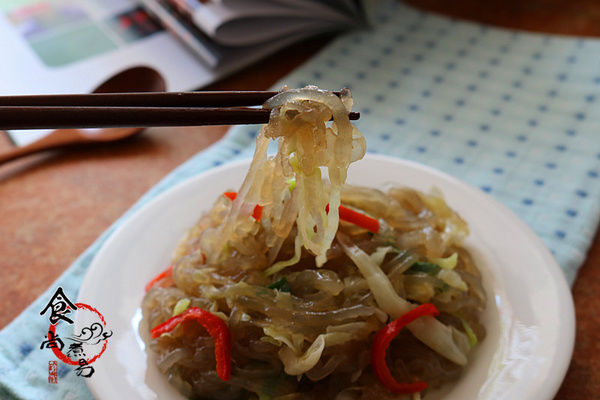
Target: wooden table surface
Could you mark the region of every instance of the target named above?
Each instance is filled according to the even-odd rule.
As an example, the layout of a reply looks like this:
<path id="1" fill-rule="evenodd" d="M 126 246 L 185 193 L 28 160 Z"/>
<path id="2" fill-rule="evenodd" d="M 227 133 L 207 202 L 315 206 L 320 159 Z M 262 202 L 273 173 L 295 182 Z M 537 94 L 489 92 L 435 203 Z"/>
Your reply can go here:
<path id="1" fill-rule="evenodd" d="M 53 151 L 18 160 L 0 167 L 0 267 L 3 289 L 0 293 L 0 327 L 5 326 L 46 289 L 88 246 L 144 193 L 176 166 L 222 137 L 228 127 L 194 127 L 190 128 L 153 128 L 136 137 L 122 142 L 65 151 Z M 500 26 L 541 32 L 593 36 L 600 36 L 600 2 L 593 0 L 529 0 L 491 0 L 483 2 L 479 0 L 410 0 L 415 6 L 445 14 Z M 577 322 L 577 341 L 571 365 L 556 400 L 600 399 L 600 313 L 595 308 L 600 286 L 600 235 L 597 235 L 573 288 Z M 300 64 L 328 42 L 329 37 L 320 37 L 291 47 L 237 74 L 210 86 L 210 90 L 264 90 Z M 10 141 L 0 134 L 0 151 L 10 147 Z"/>

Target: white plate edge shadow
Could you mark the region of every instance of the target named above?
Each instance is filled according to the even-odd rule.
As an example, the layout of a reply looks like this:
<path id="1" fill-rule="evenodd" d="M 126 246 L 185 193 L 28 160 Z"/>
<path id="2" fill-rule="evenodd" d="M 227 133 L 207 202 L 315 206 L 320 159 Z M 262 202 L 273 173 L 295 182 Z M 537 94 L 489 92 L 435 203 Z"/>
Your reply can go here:
<path id="1" fill-rule="evenodd" d="M 502 379 L 514 382 L 514 386 L 523 399 L 551 399 L 557 391 L 569 365 L 574 341 L 574 309 L 570 290 L 558 265 L 541 240 L 530 227 L 505 206 L 481 191 L 445 173 L 417 163 L 386 156 L 367 154 L 365 159 L 352 166 L 348 181 L 368 185 L 370 180 L 359 175 L 367 169 L 372 173 L 378 170 L 372 167 L 380 164 L 396 167 L 405 174 L 409 173 L 437 181 L 437 184 L 427 183 L 428 187 L 421 186 L 420 190 L 428 190 L 433 186 L 442 187 L 442 192 L 452 208 L 460 209 L 453 197 L 466 195 L 480 203 L 480 207 L 486 208 L 509 220 L 508 228 L 526 239 L 535 250 L 535 256 L 546 265 L 544 286 L 555 294 L 558 301 L 556 310 L 551 310 L 551 316 L 556 316 L 559 329 L 555 332 L 541 332 L 550 336 L 546 345 L 556 345 L 546 359 L 542 358 L 528 362 L 522 360 L 518 362 L 528 367 L 536 366 L 543 370 L 541 382 L 529 382 L 525 386 L 510 370 Z M 204 181 L 221 177 L 223 182 L 230 182 L 238 176 L 242 177 L 249 160 L 241 160 L 212 169 L 190 178 L 168 189 L 141 207 L 108 238 L 90 265 L 79 292 L 79 301 L 96 306 L 106 315 L 107 311 L 102 309 L 107 293 L 96 287 L 97 280 L 103 277 L 105 265 L 110 253 L 137 223 L 154 214 L 154 210 L 166 207 L 166 201 L 188 191 L 200 191 L 198 185 Z M 117 356 L 104 357 L 97 361 L 97 374 L 86 381 L 94 396 L 100 399 L 107 399 L 120 394 L 115 383 L 115 376 L 111 376 Z M 510 302 L 503 290 L 508 289 L 499 272 L 490 267 L 489 271 L 484 271 L 484 281 L 490 298 L 488 303 L 493 304 L 495 299 L 510 307 Z M 134 360 L 140 347 L 133 349 L 118 345 L 118 339 L 124 335 L 130 335 L 127 342 L 131 345 L 132 336 L 131 320 L 134 316 L 129 311 L 124 320 L 116 317 L 120 324 L 128 327 L 131 331 L 125 333 L 116 331 L 107 351 L 108 355 L 117 351 L 122 352 L 123 357 Z M 129 389 L 141 395 L 133 398 L 157 398 L 153 391 L 146 387 L 144 382 L 139 382 L 139 377 L 123 376 L 125 385 L 130 385 Z M 208 189 L 207 194 L 213 197 L 211 202 L 202 207 L 198 207 L 196 215 L 186 216 L 188 222 L 182 229 L 191 226 L 202 211 L 206 211 L 220 190 L 239 186 L 241 179 L 235 183 L 223 183 L 226 187 Z M 477 389 L 488 394 L 502 392 L 504 398 L 514 392 L 501 385 L 499 389 L 492 383 L 489 387 Z M 512 337 L 515 332 L 507 330 L 510 326 L 501 326 L 496 335 L 508 334 L 503 339 L 506 346 L 510 346 L 510 341 L 523 339 Z M 150 379 L 160 387 L 166 385 L 166 380 L 153 365 L 149 370 L 155 370 Z M 457 392 L 473 395 L 472 389 L 461 380 L 458 384 L 458 390 L 453 388 L 452 399 Z M 140 272 L 141 282 L 134 282 L 142 288 L 148 278 L 161 269 L 157 266 L 150 271 L 145 271 L 147 276 Z M 485 362 L 503 362 L 503 357 L 521 358 L 522 354 L 502 354 L 495 349 L 496 358 Z M 510 324 L 513 310 L 509 307 L 504 309 L 502 324 Z M 163 255 L 170 256 L 173 246 L 161 250 Z M 404 184 L 405 176 L 394 180 L 399 184 Z M 471 228 L 476 228 L 477 224 L 466 218 Z M 175 394 L 170 386 L 166 388 L 170 396 Z M 110 312 L 120 314 L 121 309 L 115 310 L 113 306 Z M 504 372 L 495 371 L 501 375 L 511 368 L 504 368 Z M 408 186 L 417 187 L 421 184 L 415 184 L 407 183 Z M 123 282 L 116 281 L 117 289 L 126 289 L 117 287 Z M 141 290 L 137 297 L 141 300 L 143 294 Z M 180 235 L 183 231 L 169 233 Z M 533 299 L 540 296 L 536 291 Z M 137 369 L 145 366 L 138 363 Z M 433 395 L 426 398 L 434 398 L 439 396 Z M 175 236 L 174 241 L 178 241 L 179 237 Z M 165 381 L 156 383 L 156 379 Z M 511 352 L 510 347 L 504 350 Z M 107 317 L 109 325 L 111 320 Z M 549 324 L 547 320 L 544 327 Z"/>

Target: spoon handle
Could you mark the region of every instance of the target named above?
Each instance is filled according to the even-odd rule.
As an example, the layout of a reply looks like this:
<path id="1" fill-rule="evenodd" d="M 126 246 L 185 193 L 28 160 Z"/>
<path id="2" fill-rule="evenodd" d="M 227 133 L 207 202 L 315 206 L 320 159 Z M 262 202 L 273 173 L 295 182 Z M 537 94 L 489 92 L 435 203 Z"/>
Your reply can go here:
<path id="1" fill-rule="evenodd" d="M 69 130 L 65 129 L 66 130 L 56 130 L 34 142 L 22 147 L 16 147 L 7 151 L 0 153 L 0 164 L 34 153 L 45 150 L 79 143 L 81 139 L 76 129 Z"/>

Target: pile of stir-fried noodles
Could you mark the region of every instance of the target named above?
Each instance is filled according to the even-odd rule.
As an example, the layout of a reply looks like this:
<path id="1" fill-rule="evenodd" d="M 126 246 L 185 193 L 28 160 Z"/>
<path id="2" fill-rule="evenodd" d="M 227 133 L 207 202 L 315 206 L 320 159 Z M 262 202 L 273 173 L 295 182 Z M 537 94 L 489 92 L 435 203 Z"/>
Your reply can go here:
<path id="1" fill-rule="evenodd" d="M 468 354 L 486 334 L 478 318 L 486 304 L 479 271 L 461 242 L 468 233 L 467 225 L 437 194 L 429 195 L 407 188 L 395 187 L 385 193 L 376 189 L 344 185 L 349 164 L 363 157 L 366 145 L 363 136 L 346 117 L 353 103 L 349 91 L 343 91 L 340 96 L 312 87 L 302 89 L 282 91 L 264 105 L 271 110 L 270 123 L 263 127 L 256 141 L 256 150 L 247 175 L 237 192 L 224 193 L 182 240 L 174 255 L 172 267 L 150 282 L 143 303 L 144 328 L 152 331 L 149 348 L 157 354 L 157 365 L 186 397 L 205 399 L 376 399 L 421 398 L 429 389 L 457 379 L 468 360 Z M 266 156 L 269 140 L 278 140 L 278 152 L 273 156 Z"/>

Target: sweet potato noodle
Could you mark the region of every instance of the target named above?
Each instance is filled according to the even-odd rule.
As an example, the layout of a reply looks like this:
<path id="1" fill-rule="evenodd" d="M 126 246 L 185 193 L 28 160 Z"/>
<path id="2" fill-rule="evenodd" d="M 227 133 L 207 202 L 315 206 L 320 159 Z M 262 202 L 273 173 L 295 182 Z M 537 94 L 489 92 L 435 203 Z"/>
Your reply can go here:
<path id="1" fill-rule="evenodd" d="M 284 91 L 264 104 L 273 111 L 268 125 L 264 126 L 257 137 L 255 155 L 235 200 L 220 195 L 212 207 L 186 235 L 175 252 L 172 277 L 158 282 L 143 299 L 144 325 L 149 330 L 190 306 L 205 309 L 225 320 L 232 337 L 232 379 L 223 382 L 216 374 L 213 338 L 198 324 L 184 323 L 150 342 L 150 347 L 158 356 L 158 367 L 183 394 L 191 398 L 240 399 L 392 399 L 405 398 L 388 390 L 376 377 L 370 365 L 373 336 L 388 323 L 422 303 L 433 302 L 441 313 L 439 317 L 423 316 L 407 326 L 392 342 L 387 352 L 387 366 L 399 382 L 426 381 L 430 389 L 457 379 L 468 360 L 468 353 L 486 334 L 478 318 L 486 303 L 479 272 L 461 242 L 469 231 L 464 221 L 448 207 L 441 196 L 399 187 L 383 190 L 345 185 L 348 166 L 365 155 L 365 139 L 346 117 L 353 103 L 349 92 L 344 90 L 340 97 L 313 87 Z M 381 227 L 376 234 L 350 222 L 339 221 L 338 208 L 341 204 L 378 220 Z M 266 156 L 269 140 L 278 140 L 278 152 L 273 156 Z M 257 218 L 253 211 L 258 204 L 263 214 Z M 418 399 L 427 391 L 412 396 Z M 326 169 L 329 179 L 322 179 Z"/>

